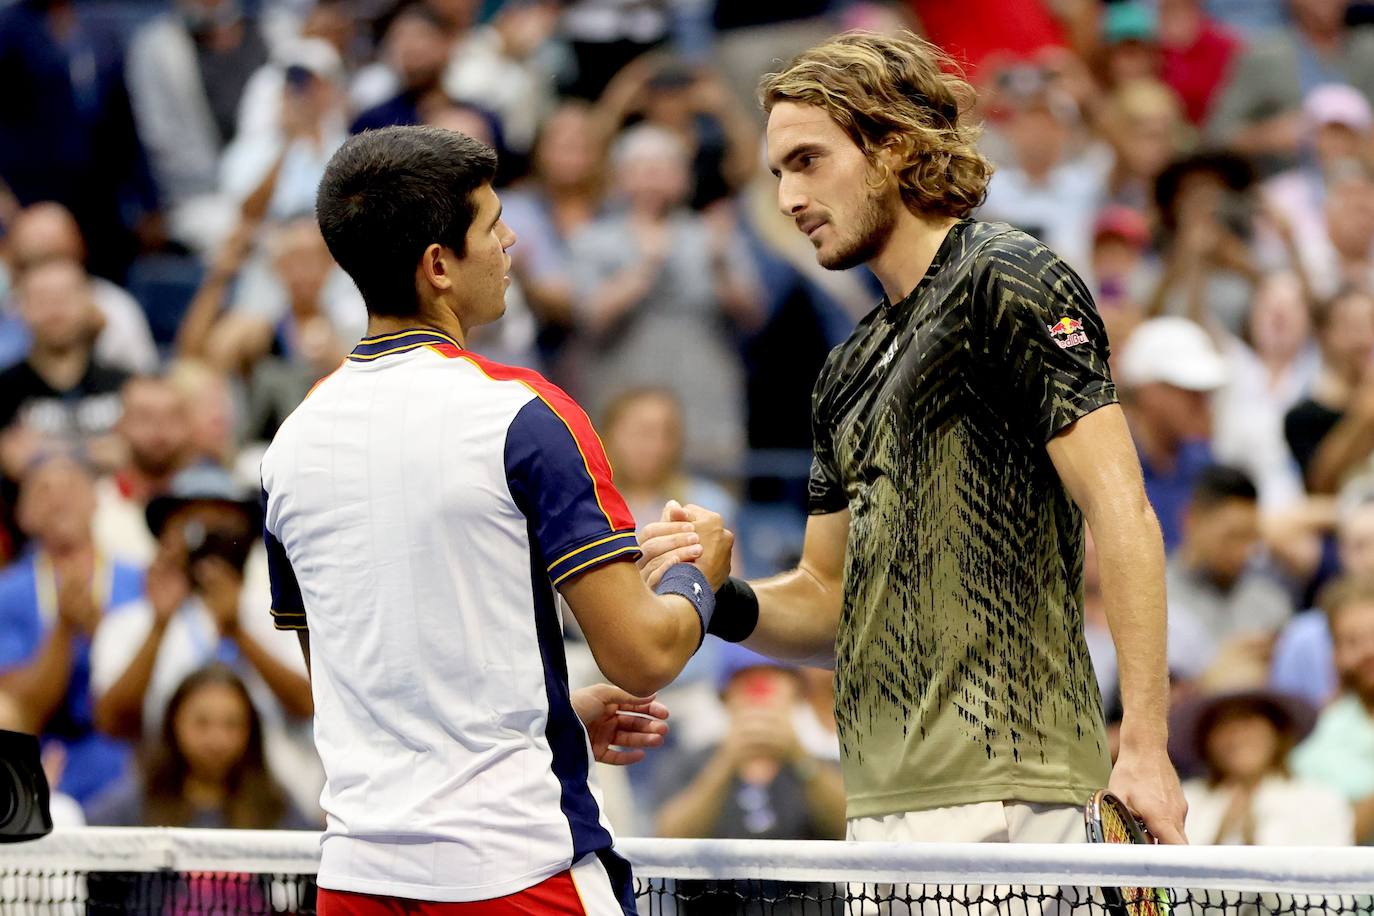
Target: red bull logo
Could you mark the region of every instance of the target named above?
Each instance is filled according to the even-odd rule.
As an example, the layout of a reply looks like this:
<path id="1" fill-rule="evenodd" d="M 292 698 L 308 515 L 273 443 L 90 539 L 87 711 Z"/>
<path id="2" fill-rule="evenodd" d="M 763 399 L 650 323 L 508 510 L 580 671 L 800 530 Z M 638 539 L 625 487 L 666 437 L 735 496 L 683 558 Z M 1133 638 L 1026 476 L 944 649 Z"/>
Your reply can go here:
<path id="1" fill-rule="evenodd" d="M 1059 347 L 1065 349 L 1087 342 L 1088 338 L 1081 321 L 1064 315 L 1057 323 L 1047 326 L 1048 331 Z"/>

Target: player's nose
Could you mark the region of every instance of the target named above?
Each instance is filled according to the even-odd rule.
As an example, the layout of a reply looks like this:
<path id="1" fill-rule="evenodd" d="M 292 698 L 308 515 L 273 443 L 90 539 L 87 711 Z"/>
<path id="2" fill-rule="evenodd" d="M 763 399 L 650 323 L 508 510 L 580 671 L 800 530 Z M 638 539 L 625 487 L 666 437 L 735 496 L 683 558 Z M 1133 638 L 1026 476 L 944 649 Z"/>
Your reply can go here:
<path id="1" fill-rule="evenodd" d="M 794 217 L 805 208 L 808 202 L 808 198 L 797 186 L 795 182 L 789 180 L 791 176 L 784 175 L 779 182 L 778 191 L 778 206 L 781 213 L 790 218 Z"/>

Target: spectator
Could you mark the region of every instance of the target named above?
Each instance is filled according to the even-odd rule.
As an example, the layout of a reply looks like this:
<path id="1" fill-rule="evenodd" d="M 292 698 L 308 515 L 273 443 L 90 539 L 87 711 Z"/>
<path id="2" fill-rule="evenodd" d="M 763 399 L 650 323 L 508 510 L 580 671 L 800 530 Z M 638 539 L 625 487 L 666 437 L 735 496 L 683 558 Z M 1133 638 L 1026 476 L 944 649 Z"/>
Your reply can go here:
<path id="1" fill-rule="evenodd" d="M 1157 12 L 1151 5 L 1137 0 L 1121 0 L 1104 6 L 1103 12 L 1102 36 L 1106 82 L 1110 87 L 1122 87 L 1136 80 L 1157 78 L 1161 70 L 1161 57 L 1159 43 L 1159 24 Z"/>
<path id="2" fill-rule="evenodd" d="M 1320 709 L 1337 697 L 1339 686 L 1327 613 L 1319 607 L 1297 614 L 1282 630 L 1274 648 L 1269 684 L 1275 690 L 1301 699 Z M 1341 574 L 1349 578 L 1374 581 L 1374 498 L 1367 494 L 1345 508 L 1340 519 L 1338 534 L 1339 567 Z"/>
<path id="3" fill-rule="evenodd" d="M 1311 331 L 1310 304 L 1299 276 L 1287 271 L 1268 274 L 1259 284 L 1243 337 L 1221 334 L 1220 347 L 1228 365 L 1228 381 L 1215 400 L 1216 433 L 1212 441 L 1217 460 L 1248 470 L 1260 491 L 1261 505 L 1266 511 L 1291 507 L 1304 497 L 1301 475 L 1284 438 L 1284 416 L 1312 390 L 1322 361 Z"/>
<path id="4" fill-rule="evenodd" d="M 266 585 L 245 585 L 245 570 L 250 553 L 259 545 L 261 526 L 260 506 L 216 466 L 199 464 L 177 474 L 168 492 L 149 503 L 147 522 L 159 541 L 159 553 L 149 568 L 145 598 L 117 609 L 99 626 L 92 647 L 91 679 L 97 723 L 107 733 L 132 736 L 157 734 L 170 695 L 189 673 L 215 660 L 227 663 L 242 677 L 263 719 L 269 763 L 302 808 L 314 809 L 323 777 L 309 734 L 313 705 L 307 673 L 297 639 L 272 627 Z M 251 566 L 246 579 L 254 583 Z"/>
<path id="5" fill-rule="evenodd" d="M 560 37 L 567 43 L 573 58 L 572 74 L 560 87 L 560 94 L 588 100 L 598 98 L 607 89 L 610 82 L 637 58 L 667 40 L 672 22 L 671 3 L 666 0 L 640 0 L 631 4 L 620 0 L 571 0 L 565 7 L 560 24 Z"/>
<path id="6" fill-rule="evenodd" d="M 447 32 L 445 20 L 426 5 L 416 4 L 402 8 L 388 28 L 383 45 L 383 59 L 399 79 L 396 93 L 362 111 L 350 126 L 351 134 L 387 126 L 417 124 L 425 121 L 428 112 L 449 102 L 440 83 L 450 55 L 450 37 Z"/>
<path id="7" fill-rule="evenodd" d="M 1071 95 L 1049 83 L 1042 69 L 1022 65 L 1004 73 L 1000 95 L 1011 107 L 1004 133 L 1011 145 L 1012 161 L 1000 163 L 989 184 L 986 200 L 978 214 L 983 219 L 1004 221 L 1040 239 L 1070 263 L 1083 269 L 1089 263 L 1093 217 L 1104 190 L 1103 171 L 1071 153 L 1070 147 L 1081 116 Z"/>
<path id="8" fill-rule="evenodd" d="M 685 208 L 689 179 L 686 151 L 675 135 L 648 124 L 629 130 L 617 144 L 614 160 L 626 211 L 598 220 L 573 239 L 570 247 L 576 291 L 575 306 L 586 363 L 582 367 L 582 397 L 593 411 L 602 412 L 613 394 L 633 385 L 674 385 L 689 377 L 696 379 L 686 410 L 688 464 L 724 470 L 734 467 L 743 449 L 743 368 L 734 331 L 748 331 L 759 323 L 754 275 L 743 244 L 732 229 L 723 231 Z"/>
<path id="9" fill-rule="evenodd" d="M 1334 494 L 1346 479 L 1364 467 L 1374 449 L 1374 378 L 1368 370 L 1374 349 L 1374 294 L 1354 288 L 1347 288 L 1314 313 L 1314 321 L 1322 354 L 1322 369 L 1312 387 L 1310 396 L 1293 407 L 1285 416 L 1284 434 L 1311 493 Z"/>
<path id="10" fill-rule="evenodd" d="M 95 357 L 93 342 L 98 335 L 100 316 L 92 298 L 87 276 L 78 263 L 63 260 L 43 263 L 26 270 L 15 291 L 20 313 L 32 336 L 32 344 L 26 360 L 0 373 L 0 457 L 5 475 L 12 481 L 45 442 L 60 441 L 85 447 L 90 457 L 106 469 L 118 465 L 123 451 L 113 431 L 120 414 L 119 391 L 128 375 L 103 364 Z"/>
<path id="11" fill-rule="evenodd" d="M 141 778 L 128 776 L 94 804 L 90 819 L 93 824 L 112 826 L 149 826 L 266 829 L 311 829 L 318 826 L 296 809 L 269 770 L 265 759 L 263 722 L 242 679 L 227 665 L 212 664 L 189 673 L 177 684 L 161 717 L 160 738 Z"/>
<path id="12" fill-rule="evenodd" d="M 723 647 L 721 672 L 718 680 L 728 719 L 726 735 L 718 745 L 671 762 L 676 765 L 665 773 L 656 833 L 666 837 L 808 839 L 837 839 L 845 835 L 843 786 L 837 767 L 806 754 L 793 721 L 796 709 L 803 701 L 802 682 L 798 672 L 734 644 Z"/>
<path id="13" fill-rule="evenodd" d="M 1254 174 L 1246 160 L 1226 152 L 1199 152 L 1174 161 L 1158 176 L 1155 186 L 1155 200 L 1164 237 L 1163 271 L 1148 307 L 1149 315 L 1181 314 L 1206 327 L 1218 325 L 1233 334 L 1240 334 L 1260 274 L 1248 245 L 1253 233 Z"/>
<path id="14" fill-rule="evenodd" d="M 1119 345 L 1125 341 L 1143 319 L 1144 305 L 1149 279 L 1145 262 L 1145 257 L 1149 242 L 1149 229 L 1145 217 L 1130 208 L 1118 205 L 1106 208 L 1098 215 L 1093 228 L 1091 271 L 1089 275 L 1094 298 L 1110 340 Z"/>
<path id="15" fill-rule="evenodd" d="M 616 75 L 595 107 L 604 137 L 614 136 L 632 117 L 675 134 L 689 152 L 692 174 L 690 206 L 700 210 L 743 188 L 759 167 L 758 134 L 754 123 L 717 76 L 672 59 L 653 54 L 630 63 Z"/>
<path id="16" fill-rule="evenodd" d="M 109 280 L 96 276 L 89 279 L 91 297 L 99 312 L 103 324 L 96 339 L 95 358 L 106 365 L 132 373 L 150 372 L 157 366 L 158 356 L 144 311 L 128 292 Z M 13 274 L 18 277 L 28 268 L 49 260 L 64 260 L 84 264 L 87 259 L 87 247 L 75 218 L 67 208 L 55 202 L 44 202 L 30 205 L 18 215 L 10 229 L 9 246 Z M 22 339 L 22 348 L 26 350 L 29 342 L 27 331 L 16 317 L 14 322 Z"/>
<path id="17" fill-rule="evenodd" d="M 553 81 L 547 56 L 539 53 L 554 33 L 559 17 L 559 4 L 553 0 L 523 0 L 500 6 L 489 23 L 475 29 L 456 45 L 443 78 L 443 85 L 448 97 L 488 109 L 499 118 L 502 138 L 507 146 L 518 154 L 528 154 L 539 126 L 554 108 Z"/>
<path id="18" fill-rule="evenodd" d="M 312 709 L 309 687 L 296 641 L 273 631 L 262 597 L 242 590 L 243 571 L 261 524 L 257 501 L 245 496 L 223 471 L 211 465 L 197 465 L 178 473 L 167 493 L 152 500 L 147 509 L 149 527 L 158 538 L 159 552 L 148 570 L 147 599 L 122 607 L 101 626 L 92 649 L 92 682 L 98 695 L 96 713 L 103 729 L 112 734 L 135 736 L 155 729 L 170 692 L 188 672 L 215 659 L 232 660 L 246 675 L 254 694 L 291 716 L 308 716 Z"/>
<path id="19" fill-rule="evenodd" d="M 0 9 L 0 62 L 7 84 L 23 91 L 6 92 L 0 103 L 0 180 L 24 207 L 44 201 L 58 201 L 74 211 L 84 236 L 92 242 L 90 269 L 103 276 L 121 278 L 140 247 L 154 244 L 160 234 L 157 195 L 135 127 L 124 75 L 124 56 L 119 36 L 92 25 L 85 5 L 61 0 L 22 0 Z"/>
<path id="20" fill-rule="evenodd" d="M 1331 180 L 1349 172 L 1351 163 L 1359 160 L 1373 139 L 1374 113 L 1368 100 L 1352 87 L 1341 84 L 1326 84 L 1311 90 L 1303 100 L 1304 155 L 1297 165 L 1267 180 L 1262 189 L 1266 206 L 1289 225 L 1297 238 L 1320 245 L 1327 237 L 1325 206 L 1330 193 L 1328 185 Z M 1279 254 L 1270 252 L 1269 257 L 1274 260 Z M 1271 239 L 1266 241 L 1271 250 L 1274 246 Z"/>
<path id="21" fill-rule="evenodd" d="M 1261 552 L 1262 542 L 1257 493 L 1253 483 L 1242 472 L 1223 466 L 1212 466 L 1198 476 L 1184 520 L 1182 541 L 1169 558 L 1166 574 L 1170 616 L 1187 617 L 1191 629 L 1201 634 L 1206 643 L 1191 647 L 1204 656 L 1225 660 L 1232 678 L 1265 681 L 1269 654 L 1275 634 L 1293 613 L 1291 597 Z"/>
<path id="22" fill-rule="evenodd" d="M 254 74 L 245 88 L 239 114 L 239 135 L 248 136 L 265 132 L 270 133 L 280 129 L 288 81 L 287 70 L 293 65 L 302 66 L 315 76 L 336 84 L 344 90 L 343 109 L 351 108 L 350 97 L 347 92 L 348 74 L 358 51 L 358 17 L 351 0 L 316 0 L 305 15 L 297 35 L 289 42 L 284 43 L 272 60 Z"/>
<path id="23" fill-rule="evenodd" d="M 96 546 L 108 553 L 144 568 L 155 558 L 157 543 L 146 522 L 146 509 L 149 502 L 166 491 L 174 475 L 187 464 L 191 453 L 191 420 L 185 396 L 164 376 L 143 376 L 130 379 L 121 391 L 122 409 L 117 431 L 127 448 L 127 462 L 102 479 L 96 487 L 96 508 L 93 526 Z"/>
<path id="24" fill-rule="evenodd" d="M 177 0 L 174 9 L 148 22 L 133 37 L 129 53 L 128 82 L 138 129 L 167 209 L 168 231 L 173 239 L 198 252 L 211 251 L 232 228 L 235 214 L 232 202 L 219 193 L 219 164 L 224 147 L 236 137 L 239 106 L 248 80 L 268 59 L 268 45 L 256 21 L 245 16 L 240 0 Z"/>
<path id="25" fill-rule="evenodd" d="M 1374 33 L 1364 29 L 1348 31 L 1343 23 L 1347 0 L 1288 0 L 1293 29 L 1271 32 L 1256 40 L 1239 56 L 1209 117 L 1207 128 L 1210 139 L 1243 155 L 1258 157 L 1268 173 L 1292 164 L 1300 148 L 1303 131 L 1302 98 L 1323 83 L 1349 83 L 1369 99 L 1374 98 Z"/>
<path id="26" fill-rule="evenodd" d="M 271 221 L 281 221 L 313 213 L 315 193 L 329 158 L 347 137 L 343 65 L 336 51 L 323 39 L 304 39 L 289 47 L 281 56 L 281 62 L 263 68 L 272 72 L 271 84 L 277 93 L 272 110 L 276 120 L 250 130 L 245 127 L 226 149 L 221 164 L 221 188 L 239 204 L 258 194 L 265 195 L 264 215 Z"/>
<path id="27" fill-rule="evenodd" d="M 1202 0 L 1162 0 L 1159 4 L 1159 35 L 1161 76 L 1183 102 L 1188 122 L 1200 126 L 1205 122 L 1236 57 L 1243 49 L 1243 43 L 1237 35 L 1208 16 Z"/>
<path id="28" fill-rule="evenodd" d="M 1367 843 L 1374 837 L 1374 717 L 1370 711 L 1374 706 L 1374 582 L 1363 579 L 1345 579 L 1332 586 L 1321 599 L 1332 635 L 1336 665 L 1344 693 L 1323 710 L 1310 737 L 1295 749 L 1289 761 L 1295 776 L 1331 787 L 1354 805 L 1356 842 Z"/>
<path id="29" fill-rule="evenodd" d="M 603 213 L 607 167 L 604 152 L 591 107 L 581 102 L 563 102 L 542 125 L 533 146 L 531 179 L 502 194 L 503 219 L 521 241 L 511 249 L 512 276 L 519 282 L 541 326 L 545 355 L 554 356 L 573 321 L 573 288 L 568 256 L 569 239 Z"/>
<path id="30" fill-rule="evenodd" d="M 175 360 L 168 368 L 167 377 L 186 401 L 191 421 L 190 455 L 186 464 L 208 463 L 237 472 L 241 454 L 240 449 L 241 409 L 232 389 L 231 382 L 225 373 L 201 361 L 190 359 Z M 255 463 L 250 473 L 238 475 L 240 479 L 257 480 L 257 471 Z"/>
<path id="31" fill-rule="evenodd" d="M 1211 431 L 1210 394 L 1226 382 L 1226 366 L 1204 329 L 1182 318 L 1156 318 L 1138 327 L 1124 346 L 1118 361 L 1117 377 L 1123 388 L 1123 403 L 1141 460 L 1147 494 L 1159 520 L 1167 550 L 1172 551 L 1181 540 L 1185 508 L 1204 469 L 1213 463 L 1208 441 Z"/>
<path id="32" fill-rule="evenodd" d="M 1153 191 L 1159 176 L 1182 150 L 1189 135 L 1179 100 L 1169 87 L 1154 79 L 1137 79 L 1121 86 L 1107 99 L 1097 127 L 1111 144 L 1115 154 L 1114 164 L 1107 180 L 1106 197 L 1112 203 L 1132 209 L 1143 215 L 1153 211 Z"/>
<path id="33" fill-rule="evenodd" d="M 30 539 L 30 550 L 0 574 L 0 690 L 12 696 L 24 711 L 30 727 L 66 758 L 59 789 L 84 804 L 124 773 L 130 755 L 127 745 L 95 731 L 90 680 L 90 640 L 102 618 L 114 607 L 142 596 L 142 569 L 112 558 L 93 543 L 94 483 L 90 469 L 68 455 L 53 452 L 39 458 L 24 474 L 18 504 L 18 520 Z"/>
<path id="34" fill-rule="evenodd" d="M 1369 292 L 1374 292 L 1374 178 L 1366 168 L 1355 161 L 1347 160 L 1327 177 L 1328 193 L 1323 206 L 1324 224 L 1322 229 L 1300 240 L 1301 269 L 1310 279 L 1317 296 L 1331 296 L 1347 285 Z"/>
<path id="35" fill-rule="evenodd" d="M 612 399 L 605 411 L 601 428 L 608 454 L 615 469 L 617 488 L 624 497 L 639 527 L 658 521 L 664 505 L 670 499 L 686 504 L 710 506 L 727 519 L 736 518 L 738 511 L 735 500 L 721 488 L 707 480 L 688 474 L 682 466 L 685 438 L 682 405 L 670 389 L 646 387 L 626 390 Z"/>
<path id="36" fill-rule="evenodd" d="M 221 315 L 222 302 L 242 250 L 238 238 L 232 239 L 207 276 L 178 336 L 178 353 L 184 357 L 204 359 L 220 370 L 242 376 L 247 381 L 246 438 L 255 441 L 268 441 L 278 425 L 319 379 L 335 369 L 365 328 L 365 314 L 354 287 L 338 269 L 330 255 L 313 217 L 300 217 L 273 230 L 264 249 L 271 263 L 269 277 L 245 277 L 243 285 L 253 284 L 251 290 L 242 291 L 240 305 Z"/>
<path id="37" fill-rule="evenodd" d="M 1348 802 L 1325 785 L 1292 777 L 1285 762 L 1291 749 L 1310 732 L 1315 717 L 1311 708 L 1293 699 L 1258 690 L 1201 697 L 1174 709 L 1169 733 L 1188 745 L 1189 754 L 1202 762 L 1205 775 L 1183 783 L 1188 805 L 1186 828 L 1191 843 L 1207 845 L 1326 846 L 1351 845 L 1354 840 L 1354 817 Z"/>

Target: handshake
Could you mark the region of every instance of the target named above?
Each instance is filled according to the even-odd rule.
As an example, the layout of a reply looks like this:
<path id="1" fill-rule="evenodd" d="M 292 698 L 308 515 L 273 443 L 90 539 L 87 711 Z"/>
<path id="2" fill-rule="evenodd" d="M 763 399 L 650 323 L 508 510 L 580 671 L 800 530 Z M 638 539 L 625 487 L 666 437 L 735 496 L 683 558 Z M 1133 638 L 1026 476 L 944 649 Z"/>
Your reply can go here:
<path id="1" fill-rule="evenodd" d="M 674 500 L 665 505 L 661 519 L 644 527 L 638 534 L 643 555 L 638 564 L 642 577 L 650 589 L 655 588 L 666 569 L 678 563 L 694 563 L 705 575 L 713 589 L 720 590 L 730 573 L 734 534 L 724 527 L 722 516 L 694 505 L 683 506 Z"/>

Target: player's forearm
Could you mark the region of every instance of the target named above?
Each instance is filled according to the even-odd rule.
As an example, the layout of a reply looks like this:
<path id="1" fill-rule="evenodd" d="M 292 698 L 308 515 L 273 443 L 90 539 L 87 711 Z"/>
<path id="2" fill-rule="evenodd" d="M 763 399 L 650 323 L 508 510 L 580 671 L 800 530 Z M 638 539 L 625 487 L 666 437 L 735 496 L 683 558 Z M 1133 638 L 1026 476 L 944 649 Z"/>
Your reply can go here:
<path id="1" fill-rule="evenodd" d="M 309 680 L 284 664 L 262 646 L 259 642 L 243 631 L 235 633 L 235 641 L 245 657 L 262 678 L 287 713 L 294 717 L 307 718 L 313 715 L 313 699 Z"/>
<path id="2" fill-rule="evenodd" d="M 842 603 L 842 587 L 839 581 L 830 581 L 804 566 L 762 581 L 751 583 L 759 602 L 759 620 L 754 632 L 744 643 L 750 648 L 774 658 L 812 663 L 820 667 L 833 667 L 834 645 Z"/>
<path id="3" fill-rule="evenodd" d="M 1345 475 L 1354 467 L 1367 459 L 1374 448 L 1374 423 L 1352 412 L 1352 414 L 1341 420 L 1321 442 L 1314 455 L 1306 476 L 1309 492 L 1323 494 L 1336 493 Z"/>
<path id="4" fill-rule="evenodd" d="M 50 718 L 60 705 L 68 684 L 72 665 L 71 646 L 72 632 L 60 617 L 31 663 L 0 675 L 0 690 L 13 696 L 28 720 L 27 724 L 36 732 L 42 731 Z"/>
<path id="5" fill-rule="evenodd" d="M 1123 707 L 1122 746 L 1163 749 L 1167 736 L 1168 681 L 1167 658 L 1167 629 L 1164 550 L 1158 522 L 1143 493 L 1137 498 L 1112 500 L 1112 506 L 1088 521 L 1096 544 L 1105 607 L 1118 658 L 1120 688 Z"/>
<path id="6" fill-rule="evenodd" d="M 138 738 L 142 729 L 142 707 L 165 630 L 165 623 L 155 623 L 144 642 L 123 673 L 95 703 L 94 720 L 97 728 L 104 733 L 117 737 Z"/>
<path id="7" fill-rule="evenodd" d="M 656 834 L 661 837 L 682 838 L 710 838 L 722 811 L 735 771 L 727 750 L 723 746 L 706 764 L 691 783 L 679 793 L 664 803 L 656 821 Z"/>

